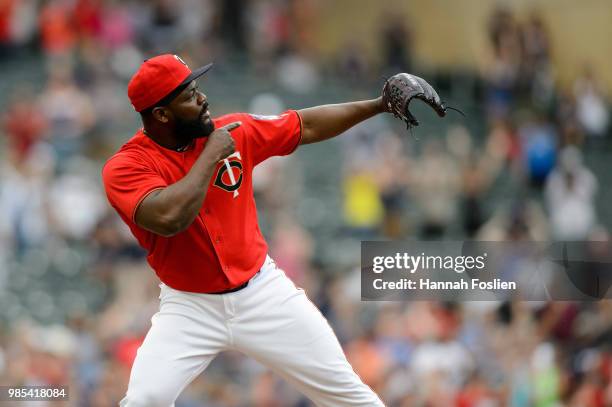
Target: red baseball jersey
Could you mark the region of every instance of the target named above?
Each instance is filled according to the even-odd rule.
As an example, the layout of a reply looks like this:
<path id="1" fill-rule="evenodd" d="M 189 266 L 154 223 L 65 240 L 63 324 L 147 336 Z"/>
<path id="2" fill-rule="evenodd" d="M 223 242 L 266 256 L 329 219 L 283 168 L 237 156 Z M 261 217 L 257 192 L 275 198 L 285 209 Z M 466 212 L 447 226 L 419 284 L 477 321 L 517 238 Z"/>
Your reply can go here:
<path id="1" fill-rule="evenodd" d="M 148 253 L 147 260 L 162 282 L 173 288 L 184 291 L 203 293 L 224 291 L 238 286 L 249 280 L 264 263 L 268 249 L 258 225 L 256 208 L 252 187 L 252 171 L 257 164 L 272 156 L 290 154 L 298 147 L 301 137 L 301 119 L 296 111 L 288 111 L 278 116 L 259 116 L 242 113 L 230 114 L 213 120 L 217 128 L 235 121 L 241 121 L 243 125 L 230 132 L 235 141 L 235 152 L 224 162 L 217 164 L 212 176 L 204 202 L 196 219 L 186 230 L 171 237 L 163 237 L 139 227 L 133 220 L 137 207 L 149 193 L 177 182 L 185 176 L 205 147 L 207 138 L 198 138 L 192 147 L 182 153 L 162 147 L 145 135 L 141 129 L 116 153 L 107 161 L 102 171 L 103 182 L 109 202 L 127 224 L 140 244 Z"/>

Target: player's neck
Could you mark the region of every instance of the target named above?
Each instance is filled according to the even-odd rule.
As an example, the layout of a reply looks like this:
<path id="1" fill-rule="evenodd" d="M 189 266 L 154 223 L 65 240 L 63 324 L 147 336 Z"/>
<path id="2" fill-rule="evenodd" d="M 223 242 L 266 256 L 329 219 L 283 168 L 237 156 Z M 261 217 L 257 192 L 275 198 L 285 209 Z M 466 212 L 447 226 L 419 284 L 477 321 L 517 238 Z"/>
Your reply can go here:
<path id="1" fill-rule="evenodd" d="M 143 133 L 157 144 L 167 149 L 174 150 L 172 151 L 182 152 L 186 150 L 193 144 L 193 140 L 186 141 L 179 141 L 171 134 L 163 131 L 159 131 L 153 130 L 147 128 L 143 128 Z"/>

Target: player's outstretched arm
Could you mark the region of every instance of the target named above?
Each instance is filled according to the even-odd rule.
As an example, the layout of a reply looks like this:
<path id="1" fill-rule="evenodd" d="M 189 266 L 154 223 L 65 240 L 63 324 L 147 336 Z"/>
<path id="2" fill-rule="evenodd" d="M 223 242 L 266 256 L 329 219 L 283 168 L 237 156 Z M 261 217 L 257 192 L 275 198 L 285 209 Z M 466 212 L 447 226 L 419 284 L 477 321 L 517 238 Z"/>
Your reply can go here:
<path id="1" fill-rule="evenodd" d="M 301 144 L 307 144 L 325 140 L 338 135 L 358 123 L 382 112 L 391 113 L 406 123 L 408 127 L 417 126 L 420 122 L 409 112 L 409 104 L 414 99 L 419 99 L 431 107 L 441 117 L 446 116 L 447 108 L 441 100 L 434 88 L 422 78 L 406 73 L 399 73 L 389 78 L 384 84 L 381 97 L 371 100 L 331 105 L 319 106 L 298 111 L 302 119 L 302 135 Z"/>
<path id="2" fill-rule="evenodd" d="M 152 192 L 142 202 L 136 210 L 135 221 L 140 227 L 165 237 L 170 237 L 186 229 L 192 224 L 203 204 L 211 177 L 218 162 L 233 153 L 235 149 L 234 141 L 229 132 L 239 126 L 241 122 L 234 122 L 215 130 L 210 136 L 205 148 L 196 161 L 187 175 L 177 182 L 163 189 Z"/>
<path id="3" fill-rule="evenodd" d="M 360 122 L 385 111 L 381 97 L 375 99 L 369 100 L 318 106 L 299 110 L 298 113 L 302 120 L 302 135 L 300 144 L 308 144 L 322 141 L 337 136 Z"/>

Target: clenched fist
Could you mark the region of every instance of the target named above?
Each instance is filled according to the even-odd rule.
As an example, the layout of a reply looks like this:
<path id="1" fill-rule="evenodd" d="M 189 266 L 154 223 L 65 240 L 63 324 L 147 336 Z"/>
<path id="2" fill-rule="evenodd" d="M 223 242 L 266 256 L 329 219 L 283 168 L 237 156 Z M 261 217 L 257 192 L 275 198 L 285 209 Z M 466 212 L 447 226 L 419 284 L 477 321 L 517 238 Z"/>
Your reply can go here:
<path id="1" fill-rule="evenodd" d="M 217 129 L 211 133 L 205 147 L 205 152 L 210 155 L 214 161 L 219 161 L 225 159 L 235 151 L 235 142 L 230 133 L 233 130 L 240 126 L 243 123 L 239 122 L 233 122 Z"/>

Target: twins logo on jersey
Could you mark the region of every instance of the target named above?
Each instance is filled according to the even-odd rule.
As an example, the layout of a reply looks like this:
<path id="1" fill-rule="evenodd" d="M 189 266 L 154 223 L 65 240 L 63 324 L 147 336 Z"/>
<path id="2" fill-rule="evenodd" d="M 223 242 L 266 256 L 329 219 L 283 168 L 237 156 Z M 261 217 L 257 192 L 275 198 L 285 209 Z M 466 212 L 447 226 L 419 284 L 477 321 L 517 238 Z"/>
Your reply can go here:
<path id="1" fill-rule="evenodd" d="M 223 165 L 219 167 L 215 178 L 214 185 L 228 192 L 232 192 L 235 199 L 239 195 L 239 191 L 243 178 L 243 167 L 241 161 L 241 155 L 239 151 L 237 151 L 223 160 Z"/>

